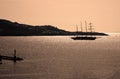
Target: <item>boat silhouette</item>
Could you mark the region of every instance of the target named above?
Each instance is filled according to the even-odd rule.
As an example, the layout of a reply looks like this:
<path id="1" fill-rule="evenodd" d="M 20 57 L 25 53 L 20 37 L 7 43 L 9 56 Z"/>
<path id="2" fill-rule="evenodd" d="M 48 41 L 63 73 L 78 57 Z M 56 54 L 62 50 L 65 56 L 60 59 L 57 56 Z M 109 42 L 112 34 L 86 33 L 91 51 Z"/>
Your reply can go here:
<path id="1" fill-rule="evenodd" d="M 72 39 L 77 40 L 95 40 L 97 38 L 95 37 L 71 37 Z"/>
<path id="2" fill-rule="evenodd" d="M 22 61 L 23 59 L 24 58 L 17 57 L 16 54 L 16 50 L 15 48 L 13 56 L 10 56 L 0 55 L 0 64 L 2 64 L 2 60 L 10 60 L 14 62 L 15 64 L 17 60 L 18 61 Z"/>
<path id="3" fill-rule="evenodd" d="M 74 40 L 95 40 L 97 38 L 91 34 L 93 34 L 93 28 L 92 23 L 89 23 L 89 32 L 90 30 L 89 35 L 87 34 L 88 32 L 87 22 L 85 20 L 86 32 L 84 32 L 84 34 L 80 35 L 78 35 L 79 31 L 78 30 L 78 26 L 76 24 L 76 28 L 77 32 L 76 30 L 76 36 L 72 37 L 70 37 Z M 81 33 L 83 33 L 82 27 L 82 22 L 81 25 Z"/>

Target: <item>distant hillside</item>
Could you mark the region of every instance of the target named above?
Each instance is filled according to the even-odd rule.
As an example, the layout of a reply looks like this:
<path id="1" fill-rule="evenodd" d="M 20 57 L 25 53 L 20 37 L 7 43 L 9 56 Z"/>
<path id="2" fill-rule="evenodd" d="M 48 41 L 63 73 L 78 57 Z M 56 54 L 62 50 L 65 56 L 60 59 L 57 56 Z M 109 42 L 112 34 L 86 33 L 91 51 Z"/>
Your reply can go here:
<path id="1" fill-rule="evenodd" d="M 74 35 L 77 33 L 75 32 L 71 32 L 63 30 L 51 25 L 36 26 L 35 26 L 23 24 L 20 24 L 16 22 L 12 22 L 7 20 L 1 19 L 0 20 L 0 36 L 35 36 L 50 35 L 48 36 L 53 35 Z M 94 32 L 93 34 L 92 32 L 93 35 L 108 35 L 103 33 Z M 87 34 L 89 34 L 87 35 L 91 34 L 91 33 L 87 32 L 88 33 L 80 32 L 76 34 L 81 34 L 79 35 L 84 34 L 82 35 Z"/>

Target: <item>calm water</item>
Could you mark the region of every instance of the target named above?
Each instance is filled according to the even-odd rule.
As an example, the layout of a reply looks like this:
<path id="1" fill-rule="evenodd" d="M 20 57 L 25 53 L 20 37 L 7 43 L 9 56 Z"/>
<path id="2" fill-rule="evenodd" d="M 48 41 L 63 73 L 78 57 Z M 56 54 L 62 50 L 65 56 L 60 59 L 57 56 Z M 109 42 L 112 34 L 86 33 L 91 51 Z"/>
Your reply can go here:
<path id="1" fill-rule="evenodd" d="M 100 38 L 94 41 L 87 41 L 83 40 L 75 41 L 71 39 L 69 38 L 71 37 L 59 36 L 48 37 L 46 36 L 38 36 L 18 37 L 0 37 L 0 54 L 12 56 L 13 54 L 13 50 L 17 48 L 17 55 L 20 57 L 24 58 L 24 60 L 19 62 L 18 61 L 15 65 L 12 61 L 8 61 L 4 60 L 2 65 L 1 63 L 0 68 L 0 79 L 120 79 L 120 34 L 111 34 L 111 36 L 105 37 Z"/>

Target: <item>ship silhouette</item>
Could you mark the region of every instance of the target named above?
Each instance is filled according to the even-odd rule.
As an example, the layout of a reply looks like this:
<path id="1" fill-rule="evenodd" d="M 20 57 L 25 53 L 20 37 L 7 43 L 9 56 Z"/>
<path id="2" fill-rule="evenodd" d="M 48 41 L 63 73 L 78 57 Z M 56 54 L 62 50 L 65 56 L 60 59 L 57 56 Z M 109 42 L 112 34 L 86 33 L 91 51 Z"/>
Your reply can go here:
<path id="1" fill-rule="evenodd" d="M 86 32 L 84 32 L 86 34 L 82 35 L 84 34 L 78 35 L 79 31 L 78 30 L 78 26 L 76 24 L 76 35 L 74 37 L 70 37 L 74 40 L 95 40 L 96 38 L 97 37 L 93 36 L 93 28 L 92 23 L 89 23 L 89 28 L 88 28 L 86 20 L 85 22 L 85 26 Z M 82 22 L 81 23 L 81 32 L 83 32 Z M 88 30 L 89 29 L 89 35 L 87 34 L 88 32 Z"/>

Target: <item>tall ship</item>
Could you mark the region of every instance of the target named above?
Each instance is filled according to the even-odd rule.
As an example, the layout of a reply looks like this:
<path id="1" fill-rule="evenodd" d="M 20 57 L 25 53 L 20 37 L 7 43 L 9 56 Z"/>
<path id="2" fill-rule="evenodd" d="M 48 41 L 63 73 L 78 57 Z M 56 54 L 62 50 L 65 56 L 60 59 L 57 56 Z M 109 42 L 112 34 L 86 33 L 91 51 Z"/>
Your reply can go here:
<path id="1" fill-rule="evenodd" d="M 87 26 L 87 22 L 85 20 L 85 26 L 86 32 L 83 32 L 82 27 L 83 29 L 82 25 L 82 21 L 81 24 L 81 35 L 79 35 L 78 26 L 76 24 L 76 35 L 74 37 L 70 37 L 74 40 L 95 40 L 96 38 L 97 37 L 93 36 L 93 28 L 92 23 L 89 23 L 89 26 Z M 88 31 L 89 28 L 89 32 Z M 89 35 L 87 34 L 89 33 Z"/>

